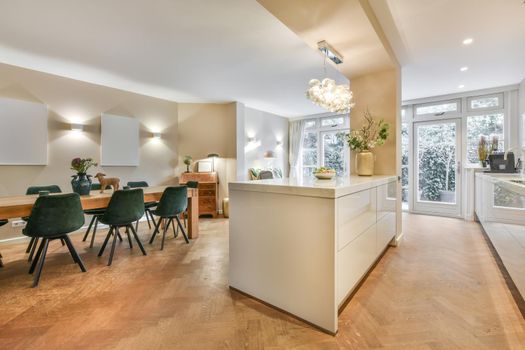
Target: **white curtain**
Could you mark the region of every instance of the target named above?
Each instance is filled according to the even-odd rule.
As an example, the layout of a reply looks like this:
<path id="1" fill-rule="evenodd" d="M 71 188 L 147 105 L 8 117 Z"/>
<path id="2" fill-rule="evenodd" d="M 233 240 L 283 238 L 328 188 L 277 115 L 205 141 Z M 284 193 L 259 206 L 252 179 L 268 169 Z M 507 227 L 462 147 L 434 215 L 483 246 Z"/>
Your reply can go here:
<path id="1" fill-rule="evenodd" d="M 292 178 L 298 177 L 300 173 L 300 167 L 301 163 L 300 160 L 301 152 L 303 145 L 303 134 L 305 126 L 305 120 L 298 120 L 290 122 L 289 128 L 289 164 L 290 168 L 289 177 Z"/>

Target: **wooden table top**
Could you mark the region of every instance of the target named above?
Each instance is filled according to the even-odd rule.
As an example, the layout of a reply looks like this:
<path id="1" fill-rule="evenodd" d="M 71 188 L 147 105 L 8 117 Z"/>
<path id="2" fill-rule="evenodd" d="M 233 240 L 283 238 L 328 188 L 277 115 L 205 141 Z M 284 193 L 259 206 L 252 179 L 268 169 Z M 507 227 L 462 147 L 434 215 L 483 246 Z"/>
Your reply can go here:
<path id="1" fill-rule="evenodd" d="M 17 218 L 30 215 L 33 206 L 39 195 L 16 195 L 14 196 L 0 196 L 0 219 L 6 219 Z M 105 190 L 103 194 L 98 190 L 91 191 L 90 195 L 80 196 L 82 206 L 84 210 L 91 209 L 102 208 L 106 208 L 113 194 L 113 190 Z M 143 188 L 144 193 L 144 201 L 147 202 L 160 200 L 162 193 L 168 186 L 156 186 Z M 198 191 L 195 189 L 188 188 L 188 196 L 189 198 L 198 196 Z"/>

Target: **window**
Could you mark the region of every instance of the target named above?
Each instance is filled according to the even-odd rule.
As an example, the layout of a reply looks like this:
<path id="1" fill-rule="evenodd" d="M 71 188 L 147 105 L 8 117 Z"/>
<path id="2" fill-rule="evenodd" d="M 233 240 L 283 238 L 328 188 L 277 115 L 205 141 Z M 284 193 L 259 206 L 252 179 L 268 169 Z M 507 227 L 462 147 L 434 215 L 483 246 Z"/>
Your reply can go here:
<path id="1" fill-rule="evenodd" d="M 335 169 L 338 176 L 342 176 L 348 173 L 349 169 L 349 149 L 346 142 L 346 136 L 349 131 L 349 119 L 348 115 L 337 115 L 333 116 L 325 117 L 307 120 L 305 124 L 305 130 L 303 135 L 302 160 L 302 175 L 305 177 L 313 176 L 314 169 L 321 166 L 329 167 Z"/>
<path id="2" fill-rule="evenodd" d="M 475 164 L 479 163 L 478 152 L 477 152 L 480 136 L 483 135 L 487 137 L 489 143 L 492 142 L 493 137 L 498 137 L 497 151 L 504 151 L 504 113 L 491 113 L 493 114 L 488 114 L 472 116 L 467 116 L 467 161 L 470 163 Z"/>
<path id="3" fill-rule="evenodd" d="M 321 119 L 321 127 L 335 127 L 339 126 L 344 125 L 344 117 L 340 116 L 342 117 L 325 118 Z"/>
<path id="4" fill-rule="evenodd" d="M 317 132 L 305 132 L 303 137 L 302 160 L 303 176 L 307 177 L 312 175 L 314 170 L 317 166 L 318 162 L 318 136 Z"/>
<path id="5" fill-rule="evenodd" d="M 503 94 L 497 94 L 493 95 L 490 95 L 474 97 L 467 98 L 467 107 L 469 111 L 489 110 L 498 109 L 503 109 Z"/>
<path id="6" fill-rule="evenodd" d="M 460 105 L 458 101 L 454 100 L 455 101 L 447 101 L 435 103 L 419 105 L 415 106 L 415 114 L 418 116 L 432 115 L 435 116 L 445 115 L 447 113 L 456 112 L 460 112 Z"/>

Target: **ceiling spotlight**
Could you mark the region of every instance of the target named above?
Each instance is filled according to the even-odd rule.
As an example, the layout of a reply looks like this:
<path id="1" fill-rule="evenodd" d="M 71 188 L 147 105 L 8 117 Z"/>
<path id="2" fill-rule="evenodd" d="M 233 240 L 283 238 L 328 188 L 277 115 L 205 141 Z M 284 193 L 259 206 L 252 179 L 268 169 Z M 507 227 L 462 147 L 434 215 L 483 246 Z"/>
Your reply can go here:
<path id="1" fill-rule="evenodd" d="M 462 72 L 464 72 L 468 70 L 470 68 L 466 66 L 463 67 L 461 67 L 460 70 Z"/>
<path id="2" fill-rule="evenodd" d="M 473 39 L 471 38 L 468 38 L 464 39 L 462 43 L 465 45 L 469 45 L 473 43 Z"/>
<path id="3" fill-rule="evenodd" d="M 461 84 L 457 87 L 460 89 L 462 89 L 466 86 L 462 84 Z"/>

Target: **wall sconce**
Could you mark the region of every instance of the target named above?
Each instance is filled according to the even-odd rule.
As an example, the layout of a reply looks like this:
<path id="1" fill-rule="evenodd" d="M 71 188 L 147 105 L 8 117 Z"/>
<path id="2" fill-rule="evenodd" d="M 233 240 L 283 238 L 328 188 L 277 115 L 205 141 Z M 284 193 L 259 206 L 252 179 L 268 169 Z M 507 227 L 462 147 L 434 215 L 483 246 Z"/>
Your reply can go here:
<path id="1" fill-rule="evenodd" d="M 283 141 L 281 140 L 277 140 L 276 143 L 277 146 L 282 146 L 283 145 Z"/>
<path id="2" fill-rule="evenodd" d="M 152 136 L 155 140 L 160 140 L 161 138 L 161 133 L 159 132 L 154 132 L 153 131 Z"/>
<path id="3" fill-rule="evenodd" d="M 82 132 L 84 129 L 84 125 L 82 124 L 76 123 L 72 123 L 71 126 L 71 130 L 77 132 Z"/>
<path id="4" fill-rule="evenodd" d="M 247 139 L 248 143 L 254 143 L 258 140 L 254 137 L 248 137 Z"/>

